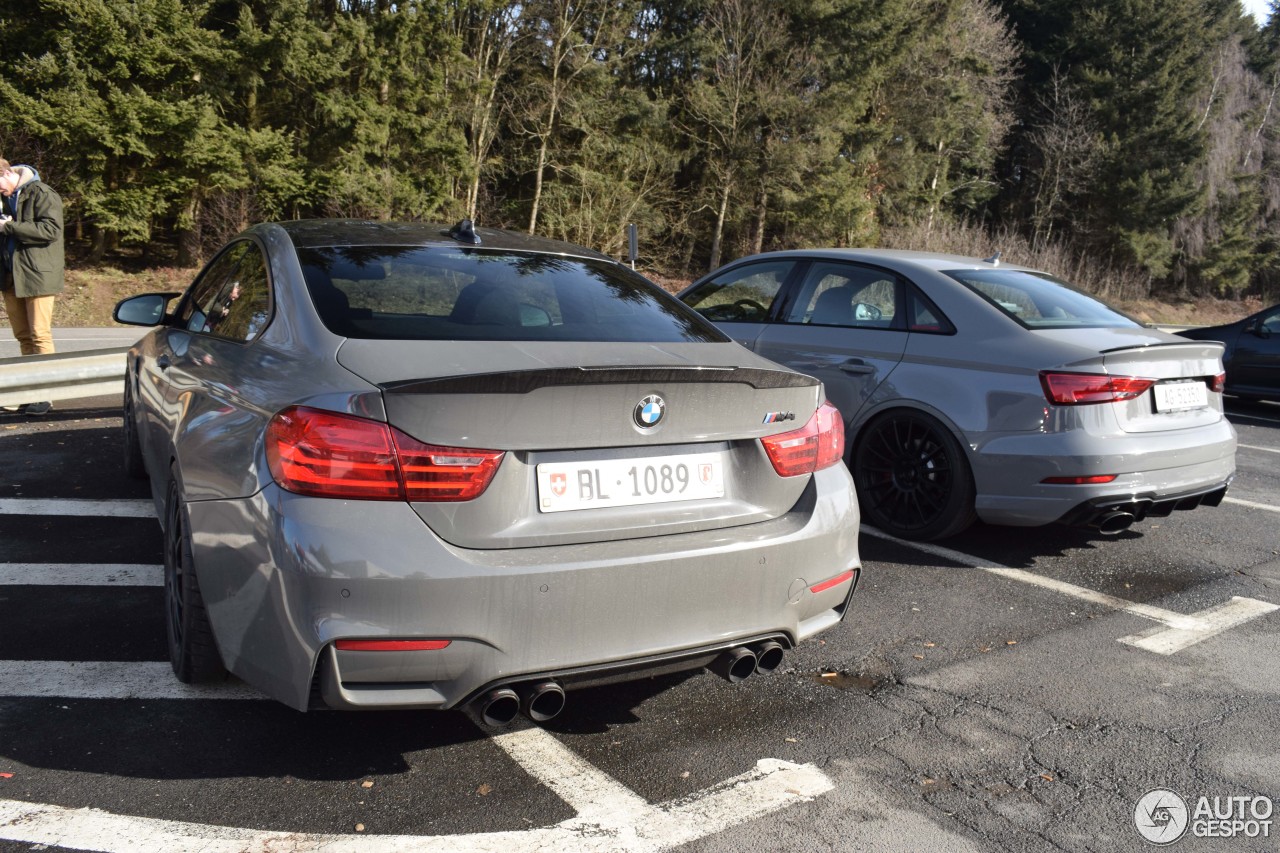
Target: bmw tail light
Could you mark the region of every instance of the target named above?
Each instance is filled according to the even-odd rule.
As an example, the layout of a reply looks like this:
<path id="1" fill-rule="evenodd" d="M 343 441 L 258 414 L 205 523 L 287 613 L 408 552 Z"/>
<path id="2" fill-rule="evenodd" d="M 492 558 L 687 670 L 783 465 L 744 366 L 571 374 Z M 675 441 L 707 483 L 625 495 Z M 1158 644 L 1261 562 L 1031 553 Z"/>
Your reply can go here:
<path id="1" fill-rule="evenodd" d="M 425 444 L 378 421 L 304 407 L 290 407 L 274 415 L 267 428 L 265 442 L 268 465 L 275 482 L 288 491 L 311 496 L 373 500 L 464 501 L 477 497 L 485 491 L 504 455 L 501 451 L 447 448 Z"/>
<path id="2" fill-rule="evenodd" d="M 760 439 L 776 472 L 782 476 L 796 476 L 815 472 L 842 461 L 844 453 L 844 430 L 842 417 L 837 409 L 828 402 L 824 402 L 805 425 L 799 429 Z"/>
<path id="3" fill-rule="evenodd" d="M 327 497 L 381 500 L 400 500 L 403 496 L 395 453 L 387 425 L 366 419 L 301 407 L 290 407 L 276 414 L 269 423 L 266 436 L 266 453 L 272 476 L 280 486 L 295 493 Z"/>
<path id="4" fill-rule="evenodd" d="M 1212 377 L 1207 381 L 1208 390 L 1215 393 L 1223 393 L 1225 389 L 1225 385 L 1226 373 L 1220 373 Z"/>
<path id="5" fill-rule="evenodd" d="M 1133 399 L 1142 395 L 1154 384 L 1155 380 L 1144 378 L 1093 374 L 1041 371 L 1040 379 L 1046 398 L 1052 403 L 1060 405 L 1078 405 L 1117 402 Z"/>
<path id="6" fill-rule="evenodd" d="M 422 443 L 398 430 L 391 429 L 399 460 L 408 501 L 467 501 L 479 496 L 487 488 L 503 458 L 503 452 L 462 448 L 441 447 Z"/>

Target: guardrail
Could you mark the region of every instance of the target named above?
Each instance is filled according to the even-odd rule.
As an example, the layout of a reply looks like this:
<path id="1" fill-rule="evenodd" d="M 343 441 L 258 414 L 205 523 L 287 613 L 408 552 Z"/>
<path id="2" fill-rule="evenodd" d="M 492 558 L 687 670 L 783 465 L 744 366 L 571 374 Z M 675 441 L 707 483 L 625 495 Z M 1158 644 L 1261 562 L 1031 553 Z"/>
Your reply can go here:
<path id="1" fill-rule="evenodd" d="M 51 402 L 122 393 L 128 347 L 46 355 L 0 359 L 0 406 L 12 406 L 43 401 Z"/>

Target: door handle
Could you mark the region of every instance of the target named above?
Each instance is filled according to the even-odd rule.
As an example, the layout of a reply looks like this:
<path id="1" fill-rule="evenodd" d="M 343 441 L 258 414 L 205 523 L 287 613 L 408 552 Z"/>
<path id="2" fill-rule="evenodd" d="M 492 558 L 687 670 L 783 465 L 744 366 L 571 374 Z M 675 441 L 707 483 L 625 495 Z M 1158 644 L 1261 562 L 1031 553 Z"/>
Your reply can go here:
<path id="1" fill-rule="evenodd" d="M 171 360 L 167 354 L 159 356 L 156 363 L 158 368 L 163 371 L 168 369 L 171 365 Z"/>
<path id="2" fill-rule="evenodd" d="M 870 374 L 875 372 L 875 367 L 866 363 L 859 359 L 851 359 L 844 362 L 837 366 L 841 371 L 852 374 Z"/>

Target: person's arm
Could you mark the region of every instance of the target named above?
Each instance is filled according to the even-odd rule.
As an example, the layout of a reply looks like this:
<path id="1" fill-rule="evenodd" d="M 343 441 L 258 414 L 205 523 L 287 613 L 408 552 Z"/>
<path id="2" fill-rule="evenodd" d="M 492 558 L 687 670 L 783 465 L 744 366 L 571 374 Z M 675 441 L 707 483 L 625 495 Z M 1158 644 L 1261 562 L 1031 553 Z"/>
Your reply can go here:
<path id="1" fill-rule="evenodd" d="M 25 245 L 46 246 L 55 242 L 61 235 L 63 228 L 62 200 L 56 192 L 46 187 L 41 191 L 35 193 L 32 208 L 32 219 L 23 221 L 13 220 L 6 223 L 5 234 L 14 237 L 18 243 Z"/>

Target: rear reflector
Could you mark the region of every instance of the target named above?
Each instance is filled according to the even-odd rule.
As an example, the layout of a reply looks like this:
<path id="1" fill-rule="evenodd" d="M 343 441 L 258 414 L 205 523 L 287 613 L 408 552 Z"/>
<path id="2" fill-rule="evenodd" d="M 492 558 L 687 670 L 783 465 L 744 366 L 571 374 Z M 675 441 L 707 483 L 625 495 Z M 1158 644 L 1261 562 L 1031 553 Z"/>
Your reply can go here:
<path id="1" fill-rule="evenodd" d="M 1109 483 L 1115 480 L 1118 475 L 1092 475 L 1090 476 L 1079 476 L 1049 477 L 1042 480 L 1041 484 L 1066 484 L 1070 485 L 1101 484 Z"/>
<path id="2" fill-rule="evenodd" d="M 824 581 L 809 588 L 809 591 L 816 594 L 840 585 L 852 579 L 854 575 L 853 571 L 849 570 L 828 580 Z"/>
<path id="3" fill-rule="evenodd" d="M 1141 396 L 1154 384 L 1155 380 L 1136 377 L 1114 376 L 1103 374 L 1090 374 L 1041 371 L 1040 380 L 1046 397 L 1050 402 L 1060 405 L 1072 405 L 1093 404 L 1124 401 Z"/>
<path id="4" fill-rule="evenodd" d="M 828 402 L 824 402 L 804 426 L 799 429 L 763 438 L 761 442 L 777 474 L 787 477 L 813 473 L 843 460 L 844 450 L 844 429 L 842 417 L 837 409 Z"/>
<path id="5" fill-rule="evenodd" d="M 324 497 L 374 500 L 443 501 L 469 501 L 486 490 L 505 454 L 501 451 L 441 447 L 425 444 L 384 423 L 348 415 L 303 407 L 289 407 L 276 414 L 268 425 L 265 438 L 266 455 L 273 478 L 283 489 L 300 494 Z"/>
<path id="6" fill-rule="evenodd" d="M 341 651 L 432 651 L 444 649 L 451 644 L 451 640 L 354 640 L 349 639 L 335 641 L 335 647 Z"/>

